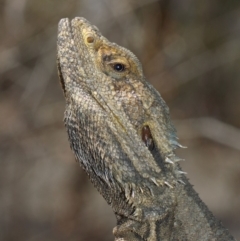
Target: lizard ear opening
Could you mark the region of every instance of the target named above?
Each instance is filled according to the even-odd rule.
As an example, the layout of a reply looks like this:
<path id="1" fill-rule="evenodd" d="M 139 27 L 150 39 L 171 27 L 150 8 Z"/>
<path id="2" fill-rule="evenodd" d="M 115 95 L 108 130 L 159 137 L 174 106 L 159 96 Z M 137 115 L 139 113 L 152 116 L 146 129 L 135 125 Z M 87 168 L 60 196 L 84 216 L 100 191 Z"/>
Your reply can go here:
<path id="1" fill-rule="evenodd" d="M 144 125 L 142 128 L 142 140 L 151 152 L 154 148 L 154 142 L 150 129 L 148 125 Z"/>

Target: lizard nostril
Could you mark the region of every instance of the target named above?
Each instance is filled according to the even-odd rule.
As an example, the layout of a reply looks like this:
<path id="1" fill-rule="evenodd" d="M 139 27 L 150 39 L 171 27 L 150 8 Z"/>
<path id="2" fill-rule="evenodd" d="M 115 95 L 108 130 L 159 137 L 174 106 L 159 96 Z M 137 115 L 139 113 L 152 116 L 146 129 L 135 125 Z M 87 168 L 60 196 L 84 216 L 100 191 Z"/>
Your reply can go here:
<path id="1" fill-rule="evenodd" d="M 89 43 L 93 43 L 94 41 L 94 37 L 90 36 L 87 37 L 87 42 Z"/>

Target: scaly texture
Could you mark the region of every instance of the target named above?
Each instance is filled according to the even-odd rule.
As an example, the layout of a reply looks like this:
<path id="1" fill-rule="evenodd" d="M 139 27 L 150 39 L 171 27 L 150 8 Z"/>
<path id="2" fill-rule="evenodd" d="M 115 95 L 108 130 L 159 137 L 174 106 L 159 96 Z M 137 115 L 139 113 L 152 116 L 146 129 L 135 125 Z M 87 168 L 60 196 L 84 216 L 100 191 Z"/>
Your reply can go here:
<path id="1" fill-rule="evenodd" d="M 57 57 L 59 74 L 66 101 L 65 122 L 71 147 L 75 154 L 76 158 L 87 173 L 95 186 L 112 207 L 117 219 L 117 225 L 114 229 L 115 241 L 161 241 L 165 240 L 192 241 L 200 240 L 205 241 L 235 240 L 211 213 L 200 199 L 177 164 L 181 159 L 175 156 L 174 151 L 177 147 L 182 147 L 177 141 L 175 130 L 169 117 L 169 110 L 161 96 L 145 79 L 140 62 L 130 51 L 111 42 L 101 35 L 98 29 L 83 18 L 78 17 L 71 21 L 64 19 L 60 20 L 57 45 L 58 49 Z"/>

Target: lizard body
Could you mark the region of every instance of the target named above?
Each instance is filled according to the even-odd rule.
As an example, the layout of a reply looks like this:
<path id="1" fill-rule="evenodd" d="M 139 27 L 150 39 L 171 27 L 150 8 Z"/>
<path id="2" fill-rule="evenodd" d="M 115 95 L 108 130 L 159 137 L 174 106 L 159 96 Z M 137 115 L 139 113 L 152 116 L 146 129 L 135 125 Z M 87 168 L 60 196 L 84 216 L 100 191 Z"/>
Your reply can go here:
<path id="1" fill-rule="evenodd" d="M 57 57 L 59 75 L 66 101 L 65 122 L 71 147 L 77 159 L 90 178 L 92 182 L 108 203 L 112 207 L 117 219 L 117 225 L 114 229 L 115 241 L 171 241 L 194 241 L 198 240 L 207 241 L 229 241 L 234 239 L 216 218 L 212 214 L 198 196 L 180 168 L 178 163 L 181 159 L 175 155 L 174 150 L 178 147 L 182 147 L 177 141 L 176 133 L 169 116 L 169 110 L 161 96 L 145 79 L 140 62 L 135 55 L 126 49 L 108 41 L 97 28 L 83 18 L 78 17 L 71 21 L 64 19 L 60 20 L 57 46 L 58 50 Z"/>

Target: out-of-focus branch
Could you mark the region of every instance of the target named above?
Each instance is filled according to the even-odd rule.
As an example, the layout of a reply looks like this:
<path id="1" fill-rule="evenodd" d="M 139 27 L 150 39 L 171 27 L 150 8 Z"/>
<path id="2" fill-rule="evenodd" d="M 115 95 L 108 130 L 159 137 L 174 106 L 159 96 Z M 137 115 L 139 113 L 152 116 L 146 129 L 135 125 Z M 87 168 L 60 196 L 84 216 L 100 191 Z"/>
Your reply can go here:
<path id="1" fill-rule="evenodd" d="M 174 121 L 179 131 L 179 136 L 180 134 L 181 138 L 190 139 L 200 137 L 205 137 L 209 139 L 237 150 L 240 150 L 240 129 L 237 128 L 213 118 L 207 117 L 202 117 L 204 118 L 200 118 L 183 120 Z"/>

